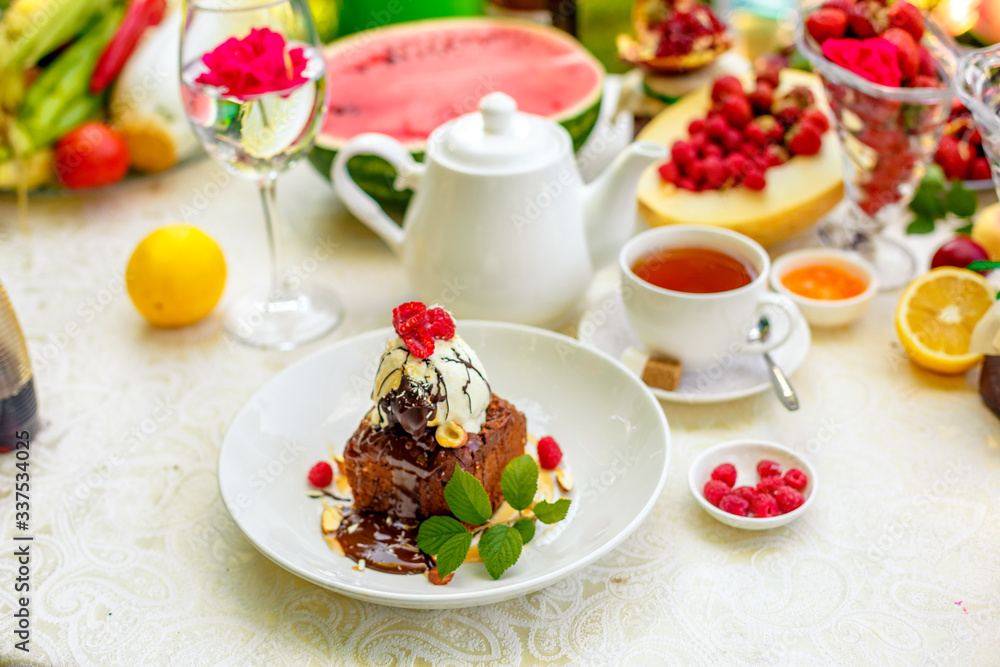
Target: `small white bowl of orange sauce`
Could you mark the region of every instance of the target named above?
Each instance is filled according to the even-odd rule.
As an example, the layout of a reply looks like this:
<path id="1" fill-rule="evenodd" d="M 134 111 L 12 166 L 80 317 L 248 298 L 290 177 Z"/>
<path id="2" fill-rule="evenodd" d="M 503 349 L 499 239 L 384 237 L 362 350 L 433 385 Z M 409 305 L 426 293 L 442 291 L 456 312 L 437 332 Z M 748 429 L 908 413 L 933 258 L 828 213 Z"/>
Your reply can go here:
<path id="1" fill-rule="evenodd" d="M 812 327 L 836 327 L 853 323 L 865 314 L 878 290 L 878 281 L 874 268 L 856 253 L 829 248 L 807 248 L 787 253 L 773 261 L 770 282 L 773 289 L 793 300 Z"/>

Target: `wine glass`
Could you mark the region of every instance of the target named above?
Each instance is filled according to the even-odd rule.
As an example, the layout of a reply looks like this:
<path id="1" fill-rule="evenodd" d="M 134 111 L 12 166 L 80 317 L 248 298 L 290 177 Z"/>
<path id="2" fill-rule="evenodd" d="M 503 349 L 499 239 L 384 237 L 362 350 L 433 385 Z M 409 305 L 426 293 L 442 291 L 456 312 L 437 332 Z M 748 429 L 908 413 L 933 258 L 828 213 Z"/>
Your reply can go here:
<path id="1" fill-rule="evenodd" d="M 961 59 L 956 84 L 957 93 L 965 106 L 971 111 L 982 136 L 984 150 L 990 162 L 993 180 L 998 196 L 1000 196 L 1000 44 L 969 53 Z"/>
<path id="2" fill-rule="evenodd" d="M 325 106 L 326 70 L 313 20 L 306 0 L 189 0 L 181 36 L 181 92 L 187 116 L 199 140 L 209 154 L 234 175 L 256 182 L 262 202 L 270 252 L 270 282 L 237 299 L 226 314 L 224 329 L 236 341 L 259 348 L 287 350 L 329 334 L 341 322 L 342 310 L 338 297 L 326 287 L 299 283 L 284 272 L 276 188 L 277 175 L 291 168 L 307 153 L 323 120 Z"/>
<path id="3" fill-rule="evenodd" d="M 823 83 L 842 149 L 845 205 L 819 228 L 820 237 L 825 244 L 842 249 L 857 251 L 873 264 L 879 276 L 880 289 L 889 290 L 901 287 L 911 280 L 916 270 L 916 259 L 904 244 L 882 237 L 881 233 L 889 223 L 901 220 L 935 153 L 951 108 L 952 92 L 949 86 L 956 72 L 955 58 L 947 45 L 947 38 L 928 20 L 922 42 L 934 59 L 943 87 L 892 87 L 871 82 L 827 59 L 807 37 L 804 27 L 806 18 L 820 7 L 815 5 L 802 12 L 796 28 L 796 44 Z"/>

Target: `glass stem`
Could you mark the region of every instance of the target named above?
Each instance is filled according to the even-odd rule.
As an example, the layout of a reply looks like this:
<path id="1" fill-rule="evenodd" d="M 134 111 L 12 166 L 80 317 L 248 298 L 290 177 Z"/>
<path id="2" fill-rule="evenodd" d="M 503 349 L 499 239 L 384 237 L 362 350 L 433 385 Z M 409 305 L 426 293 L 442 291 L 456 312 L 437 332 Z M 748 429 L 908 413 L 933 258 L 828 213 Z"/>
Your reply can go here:
<path id="1" fill-rule="evenodd" d="M 276 178 L 265 178 L 258 182 L 262 203 L 269 247 L 271 271 L 271 280 L 269 300 L 276 301 L 284 299 L 284 282 L 282 277 L 284 269 L 284 257 L 280 233 L 278 226 L 279 218 L 276 199 Z"/>

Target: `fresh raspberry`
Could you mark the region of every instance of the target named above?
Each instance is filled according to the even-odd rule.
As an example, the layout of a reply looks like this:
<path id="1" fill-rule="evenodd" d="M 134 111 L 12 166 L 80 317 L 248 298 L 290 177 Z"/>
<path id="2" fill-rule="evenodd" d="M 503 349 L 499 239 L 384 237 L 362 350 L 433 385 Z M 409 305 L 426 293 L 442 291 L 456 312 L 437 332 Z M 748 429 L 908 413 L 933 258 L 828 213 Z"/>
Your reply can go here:
<path id="1" fill-rule="evenodd" d="M 974 154 L 969 144 L 954 137 L 944 136 L 941 140 L 934 159 L 942 168 L 947 178 L 951 180 L 959 180 L 964 179 L 969 170 Z"/>
<path id="2" fill-rule="evenodd" d="M 393 309 L 393 325 L 396 332 L 401 338 L 416 328 L 422 328 L 426 322 L 426 305 L 420 302 L 409 302 L 400 305 Z"/>
<path id="3" fill-rule="evenodd" d="M 774 496 L 764 493 L 758 493 L 749 501 L 751 510 L 755 516 L 762 518 L 777 516 L 781 513 L 779 505 Z"/>
<path id="4" fill-rule="evenodd" d="M 723 463 L 718 466 L 712 471 L 711 476 L 712 479 L 723 481 L 730 487 L 734 486 L 737 476 L 736 468 L 731 463 Z"/>
<path id="5" fill-rule="evenodd" d="M 323 488 L 329 485 L 333 479 L 333 471 L 331 465 L 325 461 L 320 461 L 311 468 L 308 474 L 308 480 L 311 485 L 318 488 Z"/>
<path id="6" fill-rule="evenodd" d="M 829 119 L 825 113 L 818 109 L 813 108 L 804 112 L 802 116 L 801 122 L 806 122 L 812 124 L 819 130 L 821 134 L 825 133 L 830 127 L 830 123 Z"/>
<path id="7" fill-rule="evenodd" d="M 802 505 L 804 501 L 802 494 L 798 491 L 788 486 L 784 486 L 775 491 L 774 496 L 782 513 L 787 513 L 793 511 Z"/>
<path id="8" fill-rule="evenodd" d="M 920 65 L 920 56 L 917 43 L 908 31 L 894 27 L 886 30 L 881 37 L 896 46 L 898 51 L 898 63 L 904 80 L 912 79 L 917 75 Z"/>
<path id="9" fill-rule="evenodd" d="M 764 493 L 773 495 L 777 488 L 785 486 L 785 483 L 782 477 L 778 475 L 773 475 L 764 478 L 758 483 L 756 489 L 758 493 Z"/>
<path id="10" fill-rule="evenodd" d="M 743 177 L 748 165 L 748 159 L 742 154 L 735 153 L 726 156 L 722 161 L 727 171 L 727 175 L 731 178 L 741 180 Z"/>
<path id="11" fill-rule="evenodd" d="M 713 103 L 719 104 L 723 102 L 727 96 L 735 96 L 744 97 L 745 93 L 743 89 L 743 85 L 739 78 L 731 75 L 727 75 L 721 77 L 714 82 L 711 93 L 711 98 Z"/>
<path id="12" fill-rule="evenodd" d="M 713 190 L 721 188 L 725 182 L 727 177 L 726 169 L 724 165 L 721 157 L 713 156 L 706 156 L 703 161 L 704 169 L 704 183 L 706 188 Z"/>
<path id="13" fill-rule="evenodd" d="M 455 572 L 450 572 L 443 580 L 440 576 L 437 566 L 436 565 L 427 571 L 427 576 L 430 583 L 441 586 L 446 585 L 453 579 Z"/>
<path id="14" fill-rule="evenodd" d="M 690 135 L 689 141 L 700 155 L 704 155 L 704 151 L 710 142 L 707 136 L 703 131 Z"/>
<path id="15" fill-rule="evenodd" d="M 888 19 L 891 26 L 905 30 L 918 42 L 922 39 L 925 29 L 923 16 L 920 10 L 915 6 L 905 0 L 897 0 L 888 10 Z"/>
<path id="16" fill-rule="evenodd" d="M 679 179 L 677 183 L 677 187 L 681 189 L 693 192 L 698 192 L 698 187 L 695 181 L 690 178 L 684 177 Z"/>
<path id="17" fill-rule="evenodd" d="M 711 158 L 713 157 L 722 159 L 725 155 L 724 149 L 719 145 L 715 143 L 708 143 L 704 150 L 704 155 L 705 159 Z"/>
<path id="18" fill-rule="evenodd" d="M 697 151 L 691 143 L 684 141 L 676 141 L 671 148 L 671 157 L 680 165 L 687 166 L 698 158 Z"/>
<path id="19" fill-rule="evenodd" d="M 423 327 L 412 330 L 407 334 L 402 336 L 402 340 L 410 352 L 416 357 L 420 359 L 425 359 L 433 355 L 435 348 L 434 339 L 426 327 Z"/>
<path id="20" fill-rule="evenodd" d="M 806 20 L 805 27 L 809 35 L 820 45 L 828 39 L 841 39 L 846 34 L 848 23 L 848 16 L 843 10 L 832 8 L 824 8 L 810 14 Z"/>
<path id="21" fill-rule="evenodd" d="M 731 493 L 723 496 L 719 503 L 718 507 L 724 511 L 739 516 L 748 516 L 749 502 L 740 496 Z"/>
<path id="22" fill-rule="evenodd" d="M 708 502 L 715 506 L 719 506 L 719 503 L 722 497 L 731 493 L 731 487 L 723 481 L 714 479 L 710 479 L 705 485 L 703 489 L 704 496 Z"/>
<path id="23" fill-rule="evenodd" d="M 721 105 L 720 112 L 726 119 L 731 128 L 741 128 L 753 119 L 753 107 L 750 102 L 743 94 L 739 95 L 731 95 L 725 98 Z"/>
<path id="24" fill-rule="evenodd" d="M 754 191 L 761 191 L 765 189 L 766 185 L 766 180 L 760 169 L 756 167 L 748 170 L 743 180 L 743 185 Z"/>
<path id="25" fill-rule="evenodd" d="M 772 144 L 766 147 L 764 155 L 766 160 L 766 164 L 767 168 L 779 166 L 787 162 L 790 158 L 790 154 L 784 147 Z"/>
<path id="26" fill-rule="evenodd" d="M 694 135 L 700 133 L 704 133 L 706 129 L 705 124 L 705 118 L 699 118 L 694 120 L 689 124 L 688 129 L 689 135 Z"/>
<path id="27" fill-rule="evenodd" d="M 541 467 L 548 470 L 554 470 L 558 465 L 562 458 L 562 451 L 555 439 L 550 436 L 545 436 L 538 441 L 537 450 Z"/>
<path id="28" fill-rule="evenodd" d="M 973 161 L 969 170 L 968 175 L 969 180 L 988 180 L 992 178 L 991 168 L 987 159 L 983 157 L 976 157 Z"/>
<path id="29" fill-rule="evenodd" d="M 884 31 L 888 26 L 888 19 L 887 12 L 883 4 L 874 0 L 859 0 L 848 16 L 848 22 L 851 30 L 858 39 L 865 39 L 875 37 Z"/>
<path id="30" fill-rule="evenodd" d="M 680 176 L 678 167 L 676 163 L 671 161 L 661 165 L 658 169 L 661 179 L 665 182 L 676 184 L 676 183 Z"/>
<path id="31" fill-rule="evenodd" d="M 712 114 L 707 118 L 706 125 L 706 132 L 709 138 L 715 140 L 721 140 L 729 126 L 725 117 L 720 114 Z"/>
<path id="32" fill-rule="evenodd" d="M 796 155 L 810 156 L 818 153 L 822 146 L 822 141 L 821 132 L 814 126 L 808 123 L 800 122 L 791 129 L 786 136 L 786 145 L 791 154 Z"/>
<path id="33" fill-rule="evenodd" d="M 766 146 L 768 139 L 767 134 L 760 125 L 756 121 L 752 121 L 743 130 L 744 136 L 748 141 L 760 147 Z"/>
<path id="34" fill-rule="evenodd" d="M 447 341 L 454 337 L 456 332 L 455 322 L 449 313 L 442 308 L 438 307 L 427 310 L 427 327 L 429 332 L 433 338 Z"/>
<path id="35" fill-rule="evenodd" d="M 757 463 L 756 469 L 758 476 L 762 479 L 775 475 L 781 475 L 782 473 L 781 466 L 777 463 L 770 460 L 763 459 Z"/>
<path id="36" fill-rule="evenodd" d="M 773 115 L 784 127 L 789 128 L 798 123 L 803 113 L 801 109 L 796 106 L 778 101 L 777 100 L 773 108 L 772 106 Z"/>
<path id="37" fill-rule="evenodd" d="M 741 497 L 749 502 L 757 495 L 755 488 L 750 486 L 743 486 L 732 489 L 732 493 Z"/>
<path id="38" fill-rule="evenodd" d="M 775 87 L 766 81 L 761 80 L 756 83 L 754 91 L 748 96 L 748 100 L 756 113 L 761 114 L 769 113 L 774 101 Z"/>
<path id="39" fill-rule="evenodd" d="M 797 468 L 792 468 L 785 473 L 784 478 L 786 485 L 798 491 L 800 491 L 805 488 L 808 482 L 808 478 L 806 474 Z"/>
<path id="40" fill-rule="evenodd" d="M 729 152 L 734 152 L 740 149 L 743 137 L 739 130 L 734 128 L 728 128 L 722 138 L 722 146 Z"/>

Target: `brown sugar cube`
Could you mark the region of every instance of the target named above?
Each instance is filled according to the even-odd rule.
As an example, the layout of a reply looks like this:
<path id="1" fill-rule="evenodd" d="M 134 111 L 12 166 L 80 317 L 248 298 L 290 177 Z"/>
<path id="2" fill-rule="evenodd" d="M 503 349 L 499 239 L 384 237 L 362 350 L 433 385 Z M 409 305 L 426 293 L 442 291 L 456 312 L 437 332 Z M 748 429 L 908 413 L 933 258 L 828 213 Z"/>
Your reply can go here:
<path id="1" fill-rule="evenodd" d="M 667 357 L 651 357 L 644 351 L 630 347 L 623 353 L 622 362 L 649 386 L 669 391 L 675 391 L 679 385 L 683 369 L 681 362 Z"/>

